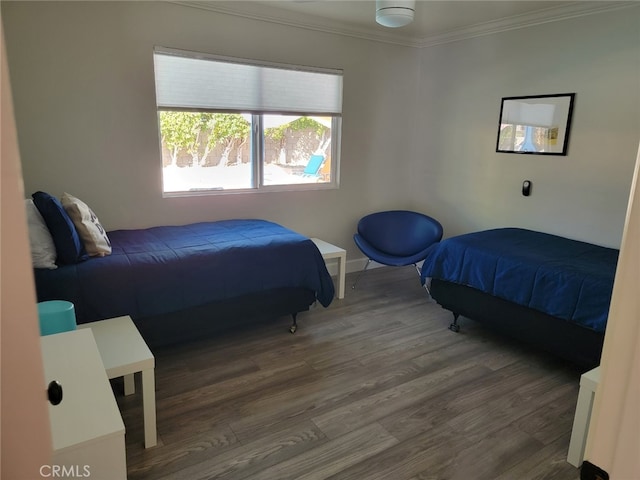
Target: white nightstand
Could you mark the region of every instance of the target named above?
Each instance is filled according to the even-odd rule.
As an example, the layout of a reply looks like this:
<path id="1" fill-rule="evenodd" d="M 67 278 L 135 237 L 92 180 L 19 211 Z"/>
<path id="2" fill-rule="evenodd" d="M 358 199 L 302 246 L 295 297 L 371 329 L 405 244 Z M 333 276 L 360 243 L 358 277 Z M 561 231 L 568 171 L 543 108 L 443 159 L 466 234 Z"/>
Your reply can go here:
<path id="1" fill-rule="evenodd" d="M 155 379 L 154 374 L 155 358 L 129 316 L 125 316 L 79 325 L 78 328 L 90 328 L 93 333 L 108 379 L 124 376 L 124 395 L 135 393 L 134 374 L 140 371 L 142 376 L 142 389 L 144 422 L 145 448 L 157 445 L 155 390 Z"/>
<path id="2" fill-rule="evenodd" d="M 91 331 L 87 330 L 75 330 L 41 337 L 41 344 L 45 377 L 47 382 L 55 380 L 61 383 L 63 394 L 62 402 L 57 405 L 49 405 L 49 414 L 51 425 L 53 450 L 52 465 L 79 472 L 84 476 L 100 480 L 123 480 L 127 478 L 125 443 L 125 428 L 102 363 L 99 351 Z"/>
<path id="3" fill-rule="evenodd" d="M 346 260 L 346 250 L 336 246 L 317 238 L 311 238 L 318 248 L 324 260 L 334 259 L 338 259 L 338 287 L 337 296 L 340 300 L 344 298 L 345 290 Z"/>
<path id="4" fill-rule="evenodd" d="M 576 467 L 580 467 L 583 462 L 588 430 L 595 393 L 600 380 L 600 367 L 597 367 L 582 375 L 580 381 L 580 387 L 572 431 L 567 458 L 567 462 Z"/>

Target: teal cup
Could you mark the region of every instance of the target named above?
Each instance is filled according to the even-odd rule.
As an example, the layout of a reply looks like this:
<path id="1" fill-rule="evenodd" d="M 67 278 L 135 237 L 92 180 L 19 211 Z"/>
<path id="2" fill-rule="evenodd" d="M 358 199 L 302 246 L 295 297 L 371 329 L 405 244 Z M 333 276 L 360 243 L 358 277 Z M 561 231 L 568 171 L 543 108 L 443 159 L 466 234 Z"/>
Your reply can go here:
<path id="1" fill-rule="evenodd" d="M 40 331 L 42 336 L 75 330 L 76 328 L 76 322 L 74 306 L 71 302 L 59 300 L 54 300 L 37 303 L 39 319 Z"/>

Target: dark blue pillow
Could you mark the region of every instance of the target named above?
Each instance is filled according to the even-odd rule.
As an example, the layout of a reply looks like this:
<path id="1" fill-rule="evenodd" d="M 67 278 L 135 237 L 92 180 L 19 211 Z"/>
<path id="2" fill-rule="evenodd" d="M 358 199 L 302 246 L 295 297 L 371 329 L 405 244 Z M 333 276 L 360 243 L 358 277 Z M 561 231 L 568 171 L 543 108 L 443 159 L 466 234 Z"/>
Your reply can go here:
<path id="1" fill-rule="evenodd" d="M 87 259 L 88 257 L 83 244 L 73 223 L 59 200 L 48 193 L 38 191 L 32 195 L 33 200 L 35 205 L 42 216 L 52 236 L 54 244 L 56 248 L 57 259 L 57 263 L 64 264 L 73 264 Z"/>

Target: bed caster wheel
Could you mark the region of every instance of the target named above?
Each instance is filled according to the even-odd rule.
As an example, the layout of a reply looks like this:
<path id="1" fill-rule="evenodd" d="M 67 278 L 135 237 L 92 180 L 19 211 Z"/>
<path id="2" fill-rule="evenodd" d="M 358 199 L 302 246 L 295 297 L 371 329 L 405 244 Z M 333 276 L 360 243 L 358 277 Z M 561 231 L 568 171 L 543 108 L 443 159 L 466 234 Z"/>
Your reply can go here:
<path id="1" fill-rule="evenodd" d="M 450 323 L 449 329 L 454 332 L 458 333 L 460 329 L 460 326 L 458 324 L 452 323 L 451 325 Z"/>
<path id="2" fill-rule="evenodd" d="M 297 326 L 295 325 L 291 325 L 293 326 L 290 326 L 289 330 L 291 334 L 294 334 L 296 332 L 297 328 Z"/>

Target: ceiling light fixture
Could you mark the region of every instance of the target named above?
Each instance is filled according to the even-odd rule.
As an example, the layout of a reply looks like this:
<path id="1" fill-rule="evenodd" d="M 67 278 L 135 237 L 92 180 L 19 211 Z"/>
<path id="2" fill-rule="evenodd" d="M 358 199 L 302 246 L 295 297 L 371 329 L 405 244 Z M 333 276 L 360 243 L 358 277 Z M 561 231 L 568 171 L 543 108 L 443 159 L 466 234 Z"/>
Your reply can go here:
<path id="1" fill-rule="evenodd" d="M 376 0 L 376 19 L 377 23 L 383 26 L 393 28 L 405 26 L 413 21 L 415 10 L 415 0 Z"/>

